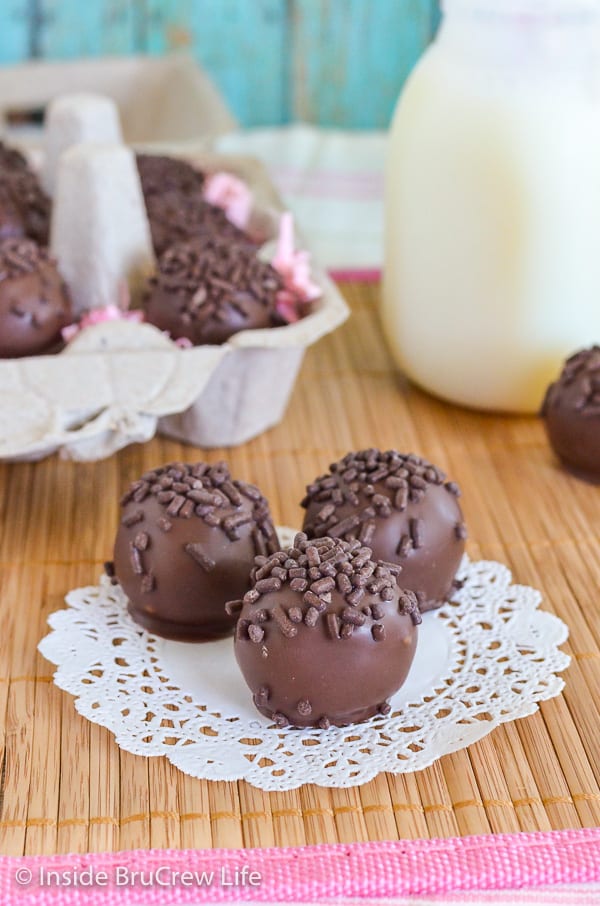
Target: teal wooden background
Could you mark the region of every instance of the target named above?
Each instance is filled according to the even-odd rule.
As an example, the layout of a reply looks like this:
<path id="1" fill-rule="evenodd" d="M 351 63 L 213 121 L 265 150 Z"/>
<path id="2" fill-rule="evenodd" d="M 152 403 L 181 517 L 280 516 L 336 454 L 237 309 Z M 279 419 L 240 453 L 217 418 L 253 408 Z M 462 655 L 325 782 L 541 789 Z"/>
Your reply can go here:
<path id="1" fill-rule="evenodd" d="M 160 54 L 173 49 L 188 48 L 214 78 L 242 125 L 280 124 L 299 119 L 319 124 L 358 128 L 385 127 L 403 82 L 435 31 L 438 17 L 438 0 L 0 0 L 0 64 L 9 64 L 33 58 L 65 59 L 89 56 L 136 53 Z"/>

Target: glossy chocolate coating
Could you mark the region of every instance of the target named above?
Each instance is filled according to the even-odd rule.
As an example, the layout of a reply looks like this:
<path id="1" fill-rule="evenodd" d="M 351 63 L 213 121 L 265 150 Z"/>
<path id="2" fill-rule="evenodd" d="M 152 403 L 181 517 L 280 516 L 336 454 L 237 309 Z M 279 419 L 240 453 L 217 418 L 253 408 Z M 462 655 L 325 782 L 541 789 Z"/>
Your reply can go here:
<path id="1" fill-rule="evenodd" d="M 272 267 L 257 258 L 253 249 L 217 237 L 181 243 L 167 250 L 159 260 L 157 273 L 150 279 L 142 304 L 144 309 L 146 321 L 169 333 L 173 339 L 186 338 L 194 345 L 215 345 L 223 343 L 232 335 L 242 330 L 272 327 L 282 323 L 276 311 L 276 296 L 282 285 L 282 278 Z"/>
<path id="2" fill-rule="evenodd" d="M 251 591 L 244 598 L 236 631 L 235 655 L 259 711 L 279 726 L 314 727 L 345 726 L 389 711 L 388 699 L 403 685 L 413 660 L 417 641 L 417 625 L 421 620 L 415 596 L 398 588 L 396 576 L 385 566 L 370 560 L 371 550 L 330 539 L 309 542 L 300 533 L 291 548 L 270 558 L 266 565 L 259 558 Z M 298 578 L 304 567 L 306 579 Z"/>
<path id="3" fill-rule="evenodd" d="M 6 239 L 0 243 L 0 358 L 13 358 L 52 352 L 61 340 L 61 329 L 72 321 L 70 296 L 53 260 L 45 249 L 28 239 Z"/>
<path id="4" fill-rule="evenodd" d="M 466 533 L 462 512 L 457 500 L 459 490 L 455 483 L 446 481 L 445 475 L 436 467 L 414 455 L 406 455 L 393 451 L 367 450 L 349 454 L 337 463 L 331 464 L 329 473 L 317 479 L 307 489 L 307 496 L 302 503 L 306 510 L 303 528 L 310 538 L 330 534 L 349 540 L 356 538 L 372 548 L 375 558 L 399 564 L 402 568 L 400 585 L 417 593 L 422 612 L 439 607 L 447 599 L 464 552 Z"/>
<path id="5" fill-rule="evenodd" d="M 568 359 L 558 379 L 548 389 L 541 412 L 551 446 L 562 463 L 579 476 L 593 482 L 600 482 L 600 346 L 594 346 L 575 354 Z"/>
<path id="6" fill-rule="evenodd" d="M 225 612 L 226 601 L 244 594 L 249 587 L 251 567 L 257 553 L 268 553 L 277 547 L 277 538 L 266 500 L 254 486 L 232 479 L 224 463 L 191 465 L 175 463 L 147 473 L 129 489 L 122 502 L 122 517 L 115 541 L 114 571 L 129 600 L 129 611 L 135 620 L 150 631 L 166 638 L 185 641 L 199 641 L 217 638 L 231 633 L 236 620 Z"/>

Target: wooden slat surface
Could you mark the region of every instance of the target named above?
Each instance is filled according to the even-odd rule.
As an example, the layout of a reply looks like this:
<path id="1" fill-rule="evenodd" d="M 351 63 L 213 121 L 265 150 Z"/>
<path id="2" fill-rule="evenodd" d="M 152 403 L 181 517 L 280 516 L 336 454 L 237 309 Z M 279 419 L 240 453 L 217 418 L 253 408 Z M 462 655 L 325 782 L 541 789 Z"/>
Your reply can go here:
<path id="1" fill-rule="evenodd" d="M 277 428 L 238 449 L 205 453 L 160 438 L 96 464 L 73 464 L 53 458 L 39 464 L 0 465 L 0 852 L 9 854 L 104 850 L 141 847 L 273 846 L 567 828 L 600 825 L 600 604 L 600 489 L 579 482 L 556 467 L 538 420 L 480 415 L 445 405 L 409 386 L 391 368 L 375 315 L 378 288 L 352 285 L 344 287 L 354 313 L 348 324 L 309 351 L 286 418 Z M 95 582 L 105 559 L 110 556 L 120 490 L 147 468 L 172 459 L 226 456 L 235 475 L 257 482 L 271 499 L 276 519 L 287 524 L 298 524 L 304 484 L 347 450 L 371 445 L 417 451 L 436 462 L 463 485 L 471 556 L 500 559 L 512 569 L 516 581 L 542 589 L 545 607 L 569 623 L 572 635 L 566 649 L 573 657 L 564 694 L 527 719 L 500 727 L 484 740 L 416 775 L 379 777 L 358 789 L 330 790 L 309 786 L 287 793 L 267 794 L 241 783 L 209 783 L 190 779 L 161 760 L 146 760 L 120 751 L 107 731 L 89 724 L 75 712 L 73 700 L 50 684 L 51 666 L 35 651 L 49 613 L 61 607 L 66 590 Z"/>

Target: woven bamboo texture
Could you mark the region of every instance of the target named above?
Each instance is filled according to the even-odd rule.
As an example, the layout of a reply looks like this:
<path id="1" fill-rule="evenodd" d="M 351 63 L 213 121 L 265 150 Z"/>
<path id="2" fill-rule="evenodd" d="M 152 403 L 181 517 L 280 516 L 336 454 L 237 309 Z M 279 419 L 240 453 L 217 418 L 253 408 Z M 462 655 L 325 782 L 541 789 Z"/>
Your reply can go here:
<path id="1" fill-rule="evenodd" d="M 348 324 L 309 351 L 286 418 L 277 428 L 236 450 L 204 452 L 162 439 L 131 447 L 106 462 L 76 465 L 53 458 L 40 463 L 0 465 L 0 853 L 11 855 L 101 851 L 138 848 L 259 847 L 592 827 L 600 823 L 600 488 L 583 484 L 557 468 L 538 420 L 476 414 L 438 402 L 405 383 L 393 370 L 376 320 L 377 286 L 344 286 L 353 314 Z M 75 712 L 73 699 L 51 685 L 51 666 L 36 652 L 49 613 L 61 607 L 66 590 L 95 582 L 112 548 L 120 491 L 147 468 L 174 459 L 227 458 L 235 475 L 255 481 L 269 497 L 277 521 L 298 525 L 304 484 L 345 452 L 367 445 L 418 452 L 437 463 L 462 485 L 471 557 L 505 561 L 517 581 L 541 589 L 545 607 L 567 621 L 571 634 L 566 650 L 573 656 L 563 695 L 547 703 L 532 717 L 500 727 L 484 740 L 412 776 L 381 775 L 361 788 L 333 790 L 307 786 L 293 792 L 268 794 L 240 783 L 209 783 L 185 777 L 164 760 L 148 760 L 120 751 L 108 731 L 88 723 Z"/>

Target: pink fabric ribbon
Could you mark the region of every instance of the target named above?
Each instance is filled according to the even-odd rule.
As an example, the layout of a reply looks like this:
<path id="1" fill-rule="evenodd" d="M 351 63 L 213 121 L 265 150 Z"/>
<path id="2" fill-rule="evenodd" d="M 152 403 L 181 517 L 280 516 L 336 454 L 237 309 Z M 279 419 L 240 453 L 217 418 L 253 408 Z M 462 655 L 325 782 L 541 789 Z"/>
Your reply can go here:
<path id="1" fill-rule="evenodd" d="M 303 316 L 306 304 L 317 299 L 321 294 L 320 287 L 311 280 L 310 255 L 306 250 L 295 250 L 294 224 L 292 213 L 284 212 L 280 219 L 276 253 L 271 263 L 273 268 L 283 277 L 285 288 L 278 293 L 276 306 L 279 313 L 286 322 L 291 323 L 297 322 Z"/>
<path id="2" fill-rule="evenodd" d="M 357 899 L 378 903 L 401 896 L 437 896 L 459 891 L 504 890 L 600 882 L 600 828 L 582 830 L 359 844 L 237 850 L 138 851 L 96 854 L 14 858 L 0 857 L 0 902 L 5 906 L 108 906 L 112 904 L 189 904 L 239 902 L 266 903 L 341 903 Z"/>

